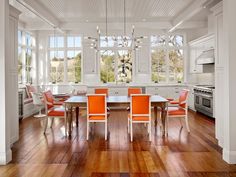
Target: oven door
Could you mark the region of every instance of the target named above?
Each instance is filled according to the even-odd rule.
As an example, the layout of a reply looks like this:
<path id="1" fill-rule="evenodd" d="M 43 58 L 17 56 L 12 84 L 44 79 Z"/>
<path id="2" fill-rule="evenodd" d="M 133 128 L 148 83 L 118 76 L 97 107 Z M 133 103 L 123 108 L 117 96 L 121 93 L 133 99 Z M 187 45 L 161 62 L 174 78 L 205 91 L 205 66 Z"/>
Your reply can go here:
<path id="1" fill-rule="evenodd" d="M 209 97 L 211 96 L 207 97 L 203 96 L 201 100 L 202 108 L 203 106 L 204 110 L 206 110 L 208 112 L 213 114 L 213 97 Z"/>
<path id="2" fill-rule="evenodd" d="M 211 96 L 199 93 L 194 93 L 194 100 L 195 108 L 196 110 L 209 116 L 213 117 L 213 97 Z"/>

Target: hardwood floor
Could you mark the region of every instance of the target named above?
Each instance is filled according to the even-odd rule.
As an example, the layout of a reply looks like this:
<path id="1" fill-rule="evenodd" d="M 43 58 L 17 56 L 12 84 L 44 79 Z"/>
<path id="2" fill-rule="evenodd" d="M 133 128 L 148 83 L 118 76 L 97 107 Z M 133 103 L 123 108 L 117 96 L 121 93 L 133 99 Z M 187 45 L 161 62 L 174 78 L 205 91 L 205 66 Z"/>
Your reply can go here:
<path id="1" fill-rule="evenodd" d="M 64 131 L 63 120 L 55 119 L 55 123 L 52 129 L 48 128 L 46 136 L 43 134 L 43 130 L 40 119 L 32 118 L 24 119 L 20 124 L 20 140 L 12 146 L 13 156 L 13 162 L 5 166 L 0 166 L 0 177 L 17 177 L 21 176 L 28 177 L 90 177 L 172 177 L 232 177 L 236 176 L 236 165 L 229 165 L 222 160 L 221 153 L 221 148 L 217 147 L 217 142 L 214 136 L 214 122 L 202 115 L 190 112 L 189 115 L 191 134 L 187 133 L 183 122 L 184 127 L 181 131 L 179 120 L 175 119 L 170 120 L 168 137 L 162 137 L 159 128 L 155 131 L 152 126 L 152 142 L 148 142 L 148 134 L 144 125 L 134 125 L 134 140 L 131 144 L 127 132 L 127 112 L 119 110 L 111 111 L 111 115 L 109 119 L 109 137 L 107 141 L 104 140 L 104 129 L 103 124 L 96 123 L 90 136 L 90 140 L 86 142 L 86 125 L 85 112 L 83 109 L 80 113 L 79 128 L 74 125 L 72 136 L 71 138 L 65 138 L 63 134 Z"/>

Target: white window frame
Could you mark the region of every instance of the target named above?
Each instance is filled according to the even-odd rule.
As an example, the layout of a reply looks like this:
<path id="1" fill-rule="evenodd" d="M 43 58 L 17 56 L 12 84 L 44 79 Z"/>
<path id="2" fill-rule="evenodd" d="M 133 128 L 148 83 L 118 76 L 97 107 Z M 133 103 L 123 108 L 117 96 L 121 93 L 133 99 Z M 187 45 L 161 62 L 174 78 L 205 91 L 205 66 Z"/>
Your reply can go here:
<path id="1" fill-rule="evenodd" d="M 50 48 L 50 37 L 54 37 L 54 34 L 52 34 L 47 37 L 48 42 L 47 40 L 48 47 L 47 52 L 47 69 L 48 75 L 49 76 L 50 72 L 50 51 L 63 51 L 64 53 L 64 77 L 63 82 L 57 83 L 56 84 L 56 85 L 71 84 L 79 84 L 83 83 L 83 36 L 79 34 L 73 34 L 59 35 L 55 35 L 55 37 L 63 37 L 64 41 L 64 45 L 65 46 L 57 48 L 59 47 Z M 67 70 L 68 66 L 67 57 L 67 52 L 70 51 L 80 51 L 81 53 L 81 82 L 78 83 L 68 82 L 68 77 Z M 80 37 L 81 39 L 81 46 L 79 47 L 67 47 L 67 37 Z M 45 77 L 47 78 L 46 79 L 47 84 L 54 84 L 50 82 L 50 81 L 49 77 Z"/>
<path id="2" fill-rule="evenodd" d="M 117 42 L 115 42 L 113 47 L 100 47 L 100 50 L 98 53 L 99 62 L 98 65 L 98 72 L 99 82 L 102 83 L 100 75 L 101 67 L 101 56 L 100 51 L 104 51 L 108 50 L 113 51 L 115 56 L 114 55 L 115 59 L 115 68 L 114 72 L 115 76 L 115 82 L 107 82 L 110 83 L 117 83 L 118 81 L 117 82 L 118 66 L 118 51 L 126 50 L 131 51 L 132 68 L 132 74 L 131 83 L 133 82 L 135 77 L 134 66 L 134 53 L 132 49 L 132 45 L 131 47 L 118 47 L 118 46 Z M 117 37 L 119 36 L 114 36 Z"/>
<path id="3" fill-rule="evenodd" d="M 18 31 L 21 31 L 22 35 L 22 42 L 20 45 L 18 41 L 17 43 L 19 48 L 21 48 L 22 56 L 22 81 L 20 82 L 17 83 L 19 84 L 27 84 L 32 82 L 32 83 L 36 82 L 36 72 L 37 74 L 36 67 L 36 36 L 30 32 L 26 31 L 22 29 L 18 29 Z M 33 66 L 34 73 L 30 73 L 32 79 L 31 81 L 27 81 L 26 70 L 26 54 L 27 49 L 30 49 L 31 51 Z M 31 38 L 32 40 L 33 38 L 33 44 L 32 46 L 28 46 L 26 43 L 26 34 L 29 34 Z M 31 75 L 32 74 L 34 75 Z"/>
<path id="4" fill-rule="evenodd" d="M 159 33 L 161 34 L 156 34 L 150 35 L 150 72 L 151 83 L 154 83 L 154 81 L 152 81 L 152 67 L 151 69 L 152 62 L 152 58 L 151 56 L 152 50 L 164 50 L 166 55 L 165 54 L 166 66 L 166 80 L 165 82 L 161 82 L 159 83 L 167 84 L 171 83 L 171 84 L 176 83 L 178 82 L 170 82 L 170 65 L 169 60 L 170 62 L 169 56 L 169 52 L 172 50 L 183 50 L 183 82 L 185 82 L 186 78 L 186 59 L 187 49 L 186 34 L 182 33 Z M 183 46 L 179 47 L 171 46 L 169 46 L 168 41 L 168 36 L 172 36 L 170 35 L 179 35 L 183 36 Z M 166 44 L 163 46 L 152 46 L 151 43 L 151 38 L 152 36 L 156 36 L 158 35 L 165 36 Z"/>

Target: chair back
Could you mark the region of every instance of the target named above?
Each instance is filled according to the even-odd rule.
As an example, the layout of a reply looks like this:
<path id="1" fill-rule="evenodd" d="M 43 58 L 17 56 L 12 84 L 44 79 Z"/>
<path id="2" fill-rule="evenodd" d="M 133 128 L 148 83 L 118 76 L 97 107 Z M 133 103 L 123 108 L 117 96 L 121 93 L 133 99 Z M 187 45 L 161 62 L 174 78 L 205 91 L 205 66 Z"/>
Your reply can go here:
<path id="1" fill-rule="evenodd" d="M 87 111 L 88 115 L 106 115 L 107 110 L 106 99 L 106 94 L 91 94 L 87 95 Z"/>
<path id="2" fill-rule="evenodd" d="M 151 106 L 150 99 L 150 95 L 142 94 L 131 94 L 131 110 L 130 110 L 132 115 L 149 115 L 151 112 Z"/>
<path id="3" fill-rule="evenodd" d="M 106 94 L 104 95 L 108 96 L 108 88 L 95 88 L 95 94 Z"/>
<path id="4" fill-rule="evenodd" d="M 131 94 L 142 94 L 142 89 L 140 88 L 128 88 L 128 96 L 129 98 Z"/>
<path id="5" fill-rule="evenodd" d="M 187 106 L 187 102 L 189 91 L 190 90 L 184 89 L 182 90 L 181 90 L 179 98 L 179 106 L 183 108 L 186 108 Z"/>
<path id="6" fill-rule="evenodd" d="M 46 108 L 49 109 L 53 107 L 54 100 L 53 95 L 51 91 L 52 90 L 48 90 L 48 91 L 43 92 L 43 96 Z"/>
<path id="7" fill-rule="evenodd" d="M 32 92 L 31 93 L 33 100 L 33 104 L 36 105 L 42 105 L 42 101 L 40 97 L 40 94 Z"/>
<path id="8" fill-rule="evenodd" d="M 35 87 L 31 85 L 27 84 L 26 87 L 26 91 L 29 98 L 32 98 L 32 93 L 36 93 L 37 91 Z"/>

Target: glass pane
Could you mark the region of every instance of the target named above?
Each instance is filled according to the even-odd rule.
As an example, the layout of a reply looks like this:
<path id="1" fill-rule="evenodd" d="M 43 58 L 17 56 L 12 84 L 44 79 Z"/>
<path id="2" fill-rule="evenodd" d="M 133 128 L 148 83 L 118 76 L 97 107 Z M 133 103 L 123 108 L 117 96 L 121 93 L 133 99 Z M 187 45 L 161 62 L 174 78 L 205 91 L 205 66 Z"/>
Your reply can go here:
<path id="1" fill-rule="evenodd" d="M 170 35 L 169 37 L 169 41 L 168 42 L 169 46 L 182 47 L 183 45 L 183 36 L 181 35 Z"/>
<path id="2" fill-rule="evenodd" d="M 22 68 L 23 66 L 22 61 L 23 63 L 22 51 L 21 47 L 18 47 L 18 83 L 22 83 Z"/>
<path id="3" fill-rule="evenodd" d="M 175 49 L 177 50 L 173 50 L 169 51 L 169 81 L 172 82 L 176 82 L 180 83 L 183 82 L 183 77 L 184 73 L 183 75 L 184 66 L 183 51 L 182 49 L 179 50 Z"/>
<path id="4" fill-rule="evenodd" d="M 117 43 L 118 47 L 131 47 L 131 42 L 132 44 L 131 38 L 127 36 L 124 38 L 121 37 L 123 36 L 118 36 L 117 39 Z"/>
<path id="5" fill-rule="evenodd" d="M 158 35 L 154 36 L 151 36 L 151 47 L 155 47 L 164 46 L 166 45 L 166 40 L 164 35 Z"/>
<path id="6" fill-rule="evenodd" d="M 64 37 L 57 37 L 57 43 L 56 43 L 58 48 L 60 48 L 64 47 Z"/>
<path id="7" fill-rule="evenodd" d="M 152 72 L 152 81 L 157 83 L 160 82 L 166 82 L 166 54 L 165 50 L 161 49 L 159 50 L 152 50 L 151 52 Z"/>
<path id="8" fill-rule="evenodd" d="M 67 54 L 67 58 L 68 66 L 67 70 L 68 78 L 68 82 L 73 82 L 77 83 L 81 82 L 81 51 L 68 51 Z"/>
<path id="9" fill-rule="evenodd" d="M 58 83 L 63 82 L 64 78 L 64 51 L 50 51 L 50 82 L 54 83 Z"/>
<path id="10" fill-rule="evenodd" d="M 30 34 L 28 33 L 26 33 L 26 46 L 31 46 L 32 43 Z"/>
<path id="11" fill-rule="evenodd" d="M 54 37 L 50 37 L 49 40 L 49 46 L 50 48 L 54 48 L 55 46 L 55 44 L 56 42 Z"/>
<path id="12" fill-rule="evenodd" d="M 22 44 L 22 31 L 18 30 L 18 44 Z"/>
<path id="13" fill-rule="evenodd" d="M 109 36 L 106 38 L 105 36 L 101 36 L 100 39 L 100 46 L 103 47 L 113 47 L 115 42 L 114 39 L 114 37 L 110 36 Z"/>
<path id="14" fill-rule="evenodd" d="M 70 47 L 74 47 L 74 37 L 67 37 L 67 46 Z"/>
<path id="15" fill-rule="evenodd" d="M 26 80 L 27 83 L 32 83 L 32 78 L 31 74 L 32 66 L 32 50 L 27 48 L 26 50 L 25 65 Z"/>
<path id="16" fill-rule="evenodd" d="M 81 47 L 82 46 L 81 43 L 81 37 L 75 37 L 75 47 Z"/>
<path id="17" fill-rule="evenodd" d="M 127 82 L 127 83 L 132 81 L 132 64 L 131 51 L 129 50 L 119 50 L 118 53 L 118 62 L 117 77 L 117 81 L 120 82 Z"/>
<path id="18" fill-rule="evenodd" d="M 103 83 L 111 82 L 115 82 L 115 55 L 113 51 L 109 50 L 105 51 L 104 50 L 100 52 L 101 59 L 100 60 L 100 78 Z"/>

